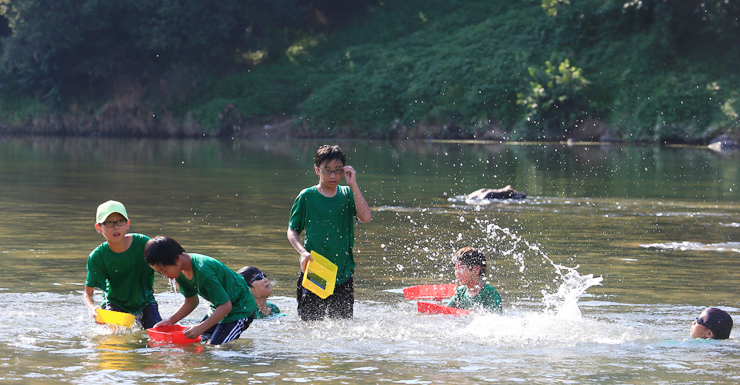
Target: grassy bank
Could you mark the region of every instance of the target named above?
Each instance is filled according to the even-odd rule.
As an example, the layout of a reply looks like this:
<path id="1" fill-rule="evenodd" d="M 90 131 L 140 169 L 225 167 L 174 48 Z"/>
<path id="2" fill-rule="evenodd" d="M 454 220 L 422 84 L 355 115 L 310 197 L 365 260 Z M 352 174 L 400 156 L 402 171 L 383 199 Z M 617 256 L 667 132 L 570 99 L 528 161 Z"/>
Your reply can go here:
<path id="1" fill-rule="evenodd" d="M 596 139 L 608 129 L 618 140 L 640 142 L 703 143 L 720 133 L 739 134 L 740 86 L 737 63 L 740 55 L 739 35 L 732 8 L 709 10 L 713 19 L 703 22 L 700 15 L 679 13 L 691 2 L 668 2 L 675 8 L 667 8 L 660 2 L 633 2 L 601 0 L 568 1 L 410 0 L 399 2 L 384 2 L 370 8 L 369 12 L 341 29 L 326 33 L 306 33 L 293 37 L 283 57 L 219 75 L 198 67 L 174 68 L 153 82 L 127 78 L 103 95 L 67 94 L 61 103 L 51 105 L 41 98 L 3 94 L 0 115 L 2 132 L 44 134 L 170 136 L 266 136 L 266 129 L 279 126 L 283 135 L 391 138 L 474 138 L 511 140 Z M 722 7 L 719 3 L 708 1 L 709 6 Z"/>

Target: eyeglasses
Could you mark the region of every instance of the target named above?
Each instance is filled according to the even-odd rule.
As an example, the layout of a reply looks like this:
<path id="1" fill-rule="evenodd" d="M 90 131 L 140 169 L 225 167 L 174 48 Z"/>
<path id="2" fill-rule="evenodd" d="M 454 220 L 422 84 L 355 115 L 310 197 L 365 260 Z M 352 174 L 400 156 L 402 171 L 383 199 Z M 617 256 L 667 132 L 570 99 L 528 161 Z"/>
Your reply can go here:
<path id="1" fill-rule="evenodd" d="M 344 171 L 343 167 L 339 169 L 332 170 L 324 169 L 319 169 L 323 175 L 329 175 L 333 173 L 339 175 L 341 175 Z"/>
<path id="2" fill-rule="evenodd" d="M 254 282 L 258 280 L 266 279 L 266 275 L 264 275 L 263 273 L 259 273 L 253 277 L 247 285 L 251 287 Z"/>
<path id="3" fill-rule="evenodd" d="M 707 325 L 705 320 L 700 316 L 696 318 L 696 322 L 699 326 L 700 325 L 704 326 L 708 328 L 710 327 Z"/>
<path id="4" fill-rule="evenodd" d="M 113 221 L 105 221 L 101 223 L 99 223 L 107 228 L 112 228 L 117 225 L 118 226 L 122 226 L 126 224 L 128 220 L 126 219 L 119 219 L 121 220 Z"/>

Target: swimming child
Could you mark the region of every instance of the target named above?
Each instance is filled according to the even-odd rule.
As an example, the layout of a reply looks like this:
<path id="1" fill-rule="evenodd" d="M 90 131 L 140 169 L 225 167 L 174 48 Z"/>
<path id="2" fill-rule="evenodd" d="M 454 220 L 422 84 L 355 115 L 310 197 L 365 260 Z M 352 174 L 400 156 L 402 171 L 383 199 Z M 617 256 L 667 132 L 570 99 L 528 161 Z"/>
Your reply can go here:
<path id="1" fill-rule="evenodd" d="M 354 299 L 353 275 L 355 266 L 352 252 L 354 241 L 354 218 L 365 224 L 371 220 L 370 209 L 361 192 L 356 179 L 357 174 L 353 167 L 345 164 L 346 158 L 339 146 L 324 145 L 318 149 L 314 159 L 314 170 L 319 179 L 318 185 L 301 190 L 291 209 L 287 236 L 291 244 L 300 254 L 300 274 L 297 284 L 298 313 L 303 321 L 323 319 L 327 315 L 332 318 L 352 318 Z M 311 251 L 315 251 L 338 266 L 334 293 L 323 299 L 302 286 L 302 282 L 306 267 L 311 258 Z M 343 174 L 348 186 L 338 186 Z M 301 242 L 299 235 L 305 229 L 305 240 Z"/>
<path id="2" fill-rule="evenodd" d="M 196 309 L 199 303 L 198 294 L 210 302 L 211 312 L 198 324 L 186 328 L 182 333 L 188 338 L 195 338 L 200 335 L 202 341 L 214 345 L 225 343 L 240 337 L 241 333 L 248 328 L 254 318 L 257 307 L 255 300 L 242 276 L 215 259 L 204 255 L 193 253 L 188 254 L 180 244 L 170 237 L 158 236 L 147 242 L 144 252 L 146 261 L 153 269 L 169 279 L 175 279 L 186 300 L 169 319 L 157 323 L 154 327 L 172 326 Z"/>
<path id="3" fill-rule="evenodd" d="M 130 223 L 126 209 L 122 203 L 111 200 L 97 206 L 95 229 L 107 240 L 89 254 L 87 262 L 87 273 L 83 293 L 83 301 L 96 323 L 96 309 L 93 298 L 95 287 L 103 291 L 103 309 L 134 314 L 144 328 L 150 328 L 162 320 L 153 293 L 154 272 L 144 259 L 144 248 L 149 239 L 146 235 L 135 233 L 128 234 Z"/>
<path id="4" fill-rule="evenodd" d="M 464 247 L 457 251 L 453 259 L 456 277 L 460 284 L 456 290 L 455 294 L 448 304 L 449 307 L 469 310 L 474 308 L 502 313 L 503 311 L 502 302 L 501 298 L 496 289 L 484 282 L 487 262 L 486 257 L 481 251 L 472 247 Z"/>
<path id="5" fill-rule="evenodd" d="M 258 310 L 255 315 L 255 319 L 261 319 L 277 315 L 282 315 L 278 306 L 270 302 L 267 302 L 267 298 L 273 294 L 270 281 L 267 278 L 265 274 L 261 272 L 258 268 L 246 266 L 237 271 L 244 279 L 249 287 L 257 305 Z"/>
<path id="6" fill-rule="evenodd" d="M 713 339 L 721 340 L 729 338 L 733 325 L 732 317 L 726 312 L 718 308 L 711 307 L 705 310 L 699 315 L 693 323 L 690 330 L 690 335 L 692 338 Z"/>

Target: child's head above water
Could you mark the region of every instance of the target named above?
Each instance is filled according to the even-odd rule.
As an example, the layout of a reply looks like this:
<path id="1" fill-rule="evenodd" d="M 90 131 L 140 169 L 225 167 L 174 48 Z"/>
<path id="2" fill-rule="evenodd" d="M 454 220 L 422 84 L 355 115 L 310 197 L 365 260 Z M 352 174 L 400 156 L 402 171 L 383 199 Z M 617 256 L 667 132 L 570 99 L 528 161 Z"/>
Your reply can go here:
<path id="1" fill-rule="evenodd" d="M 144 256 L 147 263 L 152 266 L 158 265 L 167 266 L 172 266 L 177 264 L 180 255 L 186 252 L 184 249 L 179 243 L 173 239 L 165 236 L 159 235 L 149 240 L 146 245 L 144 251 Z"/>
<path id="2" fill-rule="evenodd" d="M 455 275 L 460 284 L 470 287 L 476 286 L 481 287 L 483 286 L 483 278 L 486 273 L 486 267 L 487 263 L 486 256 L 478 249 L 471 247 L 464 247 L 456 252 L 453 258 L 455 271 Z"/>
<path id="3" fill-rule="evenodd" d="M 337 160 L 340 162 L 339 166 L 344 166 L 346 163 L 346 157 L 340 147 L 336 145 L 323 145 L 318 149 L 314 159 L 316 167 L 321 167 L 332 162 L 332 161 Z"/>
<path id="4" fill-rule="evenodd" d="M 708 308 L 701 313 L 693 323 L 690 330 L 690 334 L 692 338 L 718 339 L 728 339 L 733 326 L 733 321 L 730 315 L 726 312 L 718 308 Z"/>
<path id="5" fill-rule="evenodd" d="M 471 269 L 475 269 L 476 267 L 480 266 L 479 276 L 484 276 L 486 272 L 487 261 L 486 257 L 483 252 L 473 247 L 464 247 L 457 251 L 452 261 L 457 265 L 462 263 Z"/>

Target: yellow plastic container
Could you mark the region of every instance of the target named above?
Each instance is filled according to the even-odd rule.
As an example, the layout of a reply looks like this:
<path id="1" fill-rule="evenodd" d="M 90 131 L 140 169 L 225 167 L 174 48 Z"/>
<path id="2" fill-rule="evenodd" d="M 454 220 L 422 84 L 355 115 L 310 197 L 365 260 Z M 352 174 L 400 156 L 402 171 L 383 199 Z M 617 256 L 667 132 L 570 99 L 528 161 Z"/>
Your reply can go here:
<path id="1" fill-rule="evenodd" d="M 112 311 L 98 308 L 96 311 L 96 318 L 98 322 L 102 322 L 107 324 L 122 325 L 120 326 L 131 327 L 135 320 L 135 316 L 128 313 Z"/>
<path id="2" fill-rule="evenodd" d="M 333 263 L 324 257 L 314 251 L 311 251 L 311 257 L 314 259 L 308 263 L 302 283 L 303 287 L 311 291 L 321 298 L 324 299 L 333 294 L 335 286 L 338 267 Z"/>

